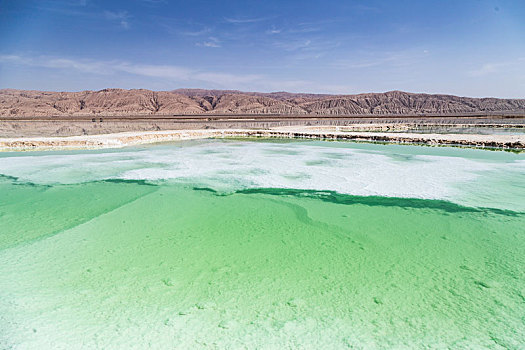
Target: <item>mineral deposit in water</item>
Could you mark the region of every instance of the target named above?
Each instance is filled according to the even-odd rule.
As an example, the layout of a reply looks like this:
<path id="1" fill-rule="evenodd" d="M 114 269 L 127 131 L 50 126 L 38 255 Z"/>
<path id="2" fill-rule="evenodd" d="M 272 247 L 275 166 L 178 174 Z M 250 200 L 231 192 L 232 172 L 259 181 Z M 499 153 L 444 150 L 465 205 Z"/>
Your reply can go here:
<path id="1" fill-rule="evenodd" d="M 464 149 L 306 141 L 283 141 L 208 140 L 116 150 L 65 152 L 3 153 L 0 160 L 0 349 L 261 348 L 521 348 L 525 341 L 525 157 L 521 154 Z"/>

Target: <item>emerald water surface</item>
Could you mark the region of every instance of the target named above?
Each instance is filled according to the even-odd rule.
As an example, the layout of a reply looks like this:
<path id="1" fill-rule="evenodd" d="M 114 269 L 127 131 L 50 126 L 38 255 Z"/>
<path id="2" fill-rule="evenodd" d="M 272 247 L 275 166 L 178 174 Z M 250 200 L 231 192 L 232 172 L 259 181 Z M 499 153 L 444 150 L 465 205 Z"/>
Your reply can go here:
<path id="1" fill-rule="evenodd" d="M 307 141 L 210 140 L 114 150 L 66 152 L 4 153 L 0 159 L 0 349 L 215 348 L 460 348 L 523 348 L 525 338 L 525 157 L 521 154 L 465 149 Z"/>

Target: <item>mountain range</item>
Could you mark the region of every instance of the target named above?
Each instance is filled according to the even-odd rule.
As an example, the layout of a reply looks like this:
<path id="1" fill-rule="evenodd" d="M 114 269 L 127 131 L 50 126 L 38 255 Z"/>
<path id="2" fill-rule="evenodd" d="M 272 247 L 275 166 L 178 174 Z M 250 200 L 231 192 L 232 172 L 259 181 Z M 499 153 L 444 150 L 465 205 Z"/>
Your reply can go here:
<path id="1" fill-rule="evenodd" d="M 181 89 L 169 91 L 154 91 L 142 89 L 125 90 L 121 89 L 105 89 L 97 91 L 61 92 L 3 89 L 0 93 L 0 116 L 6 117 L 71 116 L 123 116 L 219 114 L 265 115 L 270 114 L 294 115 L 344 116 L 359 115 L 448 115 L 506 113 L 525 114 L 525 99 L 473 98 L 439 94 L 428 94 L 393 91 L 381 93 L 368 93 L 352 95 L 332 95 L 277 92 L 268 93 L 246 92 L 230 90 Z"/>

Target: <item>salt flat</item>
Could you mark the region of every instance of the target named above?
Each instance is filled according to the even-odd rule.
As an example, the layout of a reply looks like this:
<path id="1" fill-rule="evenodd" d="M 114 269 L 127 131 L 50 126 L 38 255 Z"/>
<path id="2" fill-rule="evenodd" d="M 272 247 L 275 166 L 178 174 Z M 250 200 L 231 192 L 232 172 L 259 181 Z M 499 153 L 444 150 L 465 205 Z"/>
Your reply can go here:
<path id="1" fill-rule="evenodd" d="M 212 129 L 161 131 L 145 131 L 95 135 L 55 137 L 0 138 L 0 150 L 41 149 L 58 149 L 62 148 L 73 149 L 122 147 L 129 145 L 143 144 L 179 140 L 218 137 L 268 137 L 336 139 L 366 141 L 377 141 L 415 143 L 459 145 L 504 148 L 524 149 L 525 145 L 525 134 L 505 135 L 460 134 L 398 133 L 374 132 L 359 132 L 328 130 L 322 128 L 302 127 L 282 127 L 264 130 L 258 129 Z"/>

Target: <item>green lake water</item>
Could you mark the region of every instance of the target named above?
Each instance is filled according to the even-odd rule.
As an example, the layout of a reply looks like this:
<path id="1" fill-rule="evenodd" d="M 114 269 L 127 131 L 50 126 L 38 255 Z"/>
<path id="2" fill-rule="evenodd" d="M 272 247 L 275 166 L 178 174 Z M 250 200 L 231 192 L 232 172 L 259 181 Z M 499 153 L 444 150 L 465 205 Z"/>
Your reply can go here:
<path id="1" fill-rule="evenodd" d="M 37 349 L 252 348 L 269 349 L 294 348 L 310 349 L 379 348 L 472 348 L 521 349 L 525 341 L 525 157 L 521 154 L 466 149 L 308 141 L 209 140 L 102 151 L 5 153 L 0 156 L 0 297 L 0 349 Z"/>

